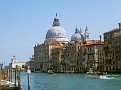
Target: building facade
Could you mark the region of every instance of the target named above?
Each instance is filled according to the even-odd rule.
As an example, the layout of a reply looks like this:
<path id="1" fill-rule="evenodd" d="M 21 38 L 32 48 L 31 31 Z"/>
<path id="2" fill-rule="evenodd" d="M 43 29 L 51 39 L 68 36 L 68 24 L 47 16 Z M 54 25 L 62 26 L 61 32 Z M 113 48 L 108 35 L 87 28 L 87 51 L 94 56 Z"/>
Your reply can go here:
<path id="1" fill-rule="evenodd" d="M 69 43 L 68 42 L 68 46 L 67 44 L 66 47 L 62 49 L 62 66 L 64 67 L 64 71 L 67 72 L 82 72 L 82 54 L 81 53 L 82 49 L 81 51 L 82 42 L 74 41 Z"/>
<path id="2" fill-rule="evenodd" d="M 29 68 L 32 72 L 33 71 L 35 70 L 34 58 L 34 54 L 32 57 L 29 57 L 29 61 L 26 62 L 25 66 L 25 70 L 27 70 L 29 65 Z"/>
<path id="3" fill-rule="evenodd" d="M 63 65 L 62 60 L 62 50 L 66 45 L 67 44 L 62 44 L 59 46 L 53 46 L 51 54 L 52 59 L 51 57 L 52 62 L 51 69 L 55 72 L 63 72 L 64 70 L 65 69 L 61 66 Z"/>
<path id="4" fill-rule="evenodd" d="M 61 47 L 63 47 L 64 44 L 61 43 L 57 41 L 53 40 L 54 41 L 43 42 L 45 43 L 36 46 L 35 44 L 34 51 L 34 55 L 35 61 L 34 59 L 35 65 L 35 69 L 38 70 L 46 71 L 53 67 L 57 66 L 61 61 L 60 54 L 61 56 L 61 51 L 60 53 Z M 58 67 L 57 68 L 58 70 Z"/>
<path id="5" fill-rule="evenodd" d="M 105 64 L 104 71 L 108 72 L 112 72 L 119 73 L 121 72 L 121 23 L 119 23 L 119 28 L 114 29 L 104 33 L 104 44 L 105 58 Z"/>
<path id="6" fill-rule="evenodd" d="M 82 48 L 83 52 L 82 51 L 83 57 L 83 62 L 82 60 L 83 66 L 84 71 L 86 71 L 90 68 L 93 68 L 95 70 L 100 70 L 99 66 L 100 67 L 99 65 L 101 61 L 102 63 L 103 58 L 102 60 L 103 57 L 102 52 L 103 48 L 102 50 L 103 46 L 103 42 L 100 40 L 89 40 L 85 42 L 84 43 L 84 44 Z"/>

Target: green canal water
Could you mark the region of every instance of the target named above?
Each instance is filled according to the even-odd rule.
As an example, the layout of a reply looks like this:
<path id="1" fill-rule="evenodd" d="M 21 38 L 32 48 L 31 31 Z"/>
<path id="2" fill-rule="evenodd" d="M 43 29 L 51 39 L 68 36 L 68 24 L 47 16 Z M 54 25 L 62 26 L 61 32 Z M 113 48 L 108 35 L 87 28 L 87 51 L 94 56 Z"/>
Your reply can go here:
<path id="1" fill-rule="evenodd" d="M 30 86 L 31 90 L 121 90 L 121 77 L 120 73 L 119 75 L 108 75 L 108 78 L 99 79 L 89 78 L 86 77 L 85 74 L 55 74 L 39 73 L 31 73 L 30 76 Z M 21 75 L 22 83 L 22 90 L 28 90 L 27 84 L 28 86 L 27 79 L 27 74 L 26 72 L 22 72 L 22 77 Z"/>

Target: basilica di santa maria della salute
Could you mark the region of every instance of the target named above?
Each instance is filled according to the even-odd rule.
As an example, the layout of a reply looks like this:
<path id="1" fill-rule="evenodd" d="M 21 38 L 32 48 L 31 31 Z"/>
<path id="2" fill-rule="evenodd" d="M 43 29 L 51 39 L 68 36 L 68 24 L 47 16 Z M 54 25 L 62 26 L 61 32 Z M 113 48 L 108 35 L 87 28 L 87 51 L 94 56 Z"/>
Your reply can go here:
<path id="1" fill-rule="evenodd" d="M 27 62 L 26 65 L 29 65 L 31 70 L 47 72 L 49 70 L 51 70 L 55 72 L 70 73 L 74 72 L 75 73 L 79 73 L 88 72 L 86 71 L 90 68 L 94 68 L 95 70 L 102 71 L 110 71 L 111 69 L 110 67 L 104 59 L 105 59 L 105 55 L 104 54 L 107 49 L 103 49 L 105 44 L 102 40 L 101 34 L 99 40 L 90 40 L 89 37 L 90 34 L 87 25 L 83 34 L 81 27 L 79 30 L 76 26 L 75 31 L 76 32 L 72 35 L 70 41 L 69 38 L 68 39 L 67 34 L 63 27 L 61 26 L 59 17 L 58 17 L 56 13 L 52 26 L 47 32 L 45 38 L 44 43 L 35 45 L 34 48 L 34 60 L 30 61 Z M 113 67 L 114 69 L 116 68 L 114 67 Z"/>
<path id="2" fill-rule="evenodd" d="M 61 26 L 59 17 L 58 17 L 56 13 L 56 15 L 53 22 L 52 27 L 47 31 L 46 36 L 44 43 L 36 45 L 35 44 L 34 51 L 34 64 L 32 68 L 31 66 L 31 69 L 36 70 L 41 70 L 46 72 L 47 71 L 50 69 L 51 69 L 55 72 L 84 72 L 87 68 L 88 67 L 94 67 L 99 68 L 98 64 L 94 62 L 92 62 L 87 65 L 87 57 L 85 53 L 85 55 L 81 55 L 86 52 L 86 45 L 90 46 L 92 44 L 96 43 L 96 44 L 101 46 L 103 43 L 102 41 L 98 40 L 89 40 L 89 34 L 88 27 L 86 27 L 84 34 L 83 34 L 81 29 L 78 29 L 76 26 L 75 33 L 71 36 L 71 40 L 68 39 L 67 34 L 63 27 Z M 94 58 L 96 58 L 95 56 Z"/>

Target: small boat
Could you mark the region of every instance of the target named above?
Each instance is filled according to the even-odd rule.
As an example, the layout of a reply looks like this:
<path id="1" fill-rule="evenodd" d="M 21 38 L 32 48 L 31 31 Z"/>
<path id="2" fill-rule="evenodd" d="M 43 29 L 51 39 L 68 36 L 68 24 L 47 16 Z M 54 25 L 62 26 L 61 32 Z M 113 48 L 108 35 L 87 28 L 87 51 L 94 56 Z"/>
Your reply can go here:
<path id="1" fill-rule="evenodd" d="M 52 70 L 48 70 L 47 74 L 48 73 L 49 74 L 53 74 L 54 72 Z"/>
<path id="2" fill-rule="evenodd" d="M 98 72 L 93 71 L 93 69 L 91 67 L 88 72 L 86 74 L 87 77 L 92 78 L 100 78 L 100 79 L 104 77 L 105 77 L 107 76 L 103 73 L 98 71 Z"/>
<path id="3" fill-rule="evenodd" d="M 2 86 L 6 87 L 4 86 L 8 87 L 6 86 L 11 87 L 15 87 L 15 83 L 13 82 L 12 82 L 5 80 L 1 80 L 1 86 Z M 18 83 L 16 83 L 16 86 L 18 86 Z"/>

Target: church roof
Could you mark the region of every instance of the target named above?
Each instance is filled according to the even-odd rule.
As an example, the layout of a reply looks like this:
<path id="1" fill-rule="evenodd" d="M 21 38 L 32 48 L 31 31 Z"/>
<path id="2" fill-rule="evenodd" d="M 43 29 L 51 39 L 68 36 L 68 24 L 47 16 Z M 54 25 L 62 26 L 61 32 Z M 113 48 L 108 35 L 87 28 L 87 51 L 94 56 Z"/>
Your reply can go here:
<path id="1" fill-rule="evenodd" d="M 46 34 L 46 40 L 44 41 L 49 41 L 56 40 L 62 42 L 68 42 L 69 41 L 67 37 L 66 31 L 60 26 L 60 21 L 58 20 L 60 20 L 58 16 L 57 15 L 56 13 L 56 17 L 54 19 L 53 25 L 52 26 L 48 31 Z"/>
<path id="2" fill-rule="evenodd" d="M 85 43 L 86 46 L 95 45 L 103 45 L 105 43 L 103 41 L 97 40 L 89 40 L 85 42 L 86 44 Z"/>
<path id="3" fill-rule="evenodd" d="M 76 27 L 75 32 L 71 37 L 71 41 L 77 41 L 82 42 L 84 39 L 83 35 L 82 34 L 81 35 L 82 31 L 78 31 L 80 30 Z"/>

